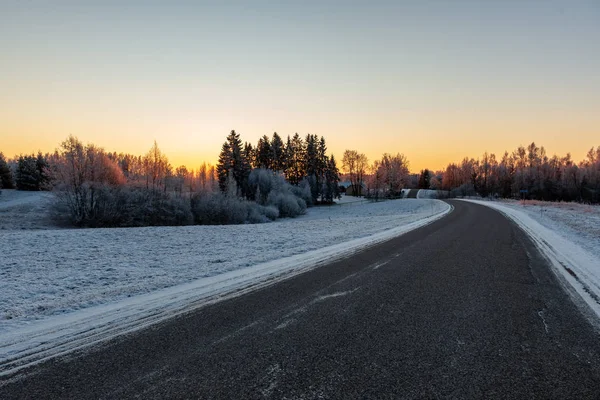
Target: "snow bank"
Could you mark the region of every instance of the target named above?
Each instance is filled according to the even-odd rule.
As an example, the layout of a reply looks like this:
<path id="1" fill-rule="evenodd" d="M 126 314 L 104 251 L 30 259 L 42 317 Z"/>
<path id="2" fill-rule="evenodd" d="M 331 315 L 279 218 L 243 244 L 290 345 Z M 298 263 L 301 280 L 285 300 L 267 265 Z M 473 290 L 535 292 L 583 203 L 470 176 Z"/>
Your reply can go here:
<path id="1" fill-rule="evenodd" d="M 172 227 L 0 232 L 0 239 L 11 256 L 0 260 L 0 375 L 6 375 L 31 364 L 155 323 L 214 301 L 243 293 L 288 277 L 430 223 L 450 212 L 450 206 L 438 200 L 397 200 L 349 206 L 315 207 L 304 217 L 257 225 Z"/>
<path id="2" fill-rule="evenodd" d="M 577 292 L 600 317 L 600 207 L 589 206 L 565 203 L 529 202 L 501 202 L 477 200 L 463 200 L 487 206 L 498 210 L 518 224 L 530 237 L 538 248 L 549 260 L 556 270 Z"/>

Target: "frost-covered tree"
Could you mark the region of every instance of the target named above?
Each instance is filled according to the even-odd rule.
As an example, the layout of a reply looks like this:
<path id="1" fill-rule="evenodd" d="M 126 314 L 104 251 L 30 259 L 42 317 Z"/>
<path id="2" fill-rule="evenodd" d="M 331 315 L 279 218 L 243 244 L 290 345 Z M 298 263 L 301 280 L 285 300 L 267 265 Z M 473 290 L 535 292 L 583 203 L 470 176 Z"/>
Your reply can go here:
<path id="1" fill-rule="evenodd" d="M 103 149 L 90 144 L 85 147 L 75 136 L 69 136 L 61 145 L 60 152 L 49 168 L 56 193 L 62 203 L 68 210 L 74 224 L 82 226 L 98 219 L 100 215 L 105 215 L 109 208 L 113 209 L 117 206 L 113 203 L 108 204 L 108 188 L 125 184 L 125 178 L 117 163 L 109 159 Z"/>
<path id="2" fill-rule="evenodd" d="M 166 156 L 160 150 L 156 141 L 154 141 L 154 144 L 145 156 L 143 162 L 144 162 L 146 181 L 146 189 L 161 190 L 166 191 L 167 183 L 167 178 L 171 173 L 171 167 Z"/>
<path id="3" fill-rule="evenodd" d="M 562 157 L 554 155 L 548 156 L 543 146 L 538 146 L 533 142 L 526 147 L 520 146 L 511 153 L 505 151 L 501 159 L 497 162 L 496 155 L 485 152 L 480 159 L 464 158 L 460 164 L 450 164 L 443 173 L 442 182 L 442 187 L 447 190 L 453 190 L 456 195 L 471 195 L 477 193 L 483 196 L 493 196 L 548 200 L 584 201 L 599 202 L 600 180 L 598 176 L 600 147 L 589 151 L 586 159 L 578 163 L 574 161 L 569 153 Z"/>
<path id="4" fill-rule="evenodd" d="M 383 179 L 388 191 L 388 196 L 396 196 L 407 183 L 408 177 L 409 176 L 408 161 L 404 155 L 400 153 L 393 155 L 386 153 L 382 156 L 380 167 L 382 171 Z"/>
<path id="5" fill-rule="evenodd" d="M 353 189 L 353 193 L 356 197 L 362 195 L 362 186 L 364 182 L 364 177 L 368 168 L 368 158 L 364 154 L 354 150 L 345 150 L 342 160 L 342 164 L 343 170 L 348 176 Z"/>

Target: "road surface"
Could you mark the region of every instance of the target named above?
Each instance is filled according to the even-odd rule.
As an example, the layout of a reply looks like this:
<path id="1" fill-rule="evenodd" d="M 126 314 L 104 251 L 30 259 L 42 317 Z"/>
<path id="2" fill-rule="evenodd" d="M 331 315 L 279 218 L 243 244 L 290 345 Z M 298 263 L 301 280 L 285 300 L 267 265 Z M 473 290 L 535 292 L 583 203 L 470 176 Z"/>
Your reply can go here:
<path id="1" fill-rule="evenodd" d="M 574 398 L 579 399 L 600 397 L 600 338 L 595 326 L 572 300 L 526 236 L 499 213 L 483 206 L 455 201 L 453 213 L 432 224 L 358 254 L 247 295 L 218 303 L 80 354 L 54 360 L 0 383 L 0 398 L 116 398 L 212 398 L 219 399 L 274 398 L 316 399 L 321 398 Z"/>

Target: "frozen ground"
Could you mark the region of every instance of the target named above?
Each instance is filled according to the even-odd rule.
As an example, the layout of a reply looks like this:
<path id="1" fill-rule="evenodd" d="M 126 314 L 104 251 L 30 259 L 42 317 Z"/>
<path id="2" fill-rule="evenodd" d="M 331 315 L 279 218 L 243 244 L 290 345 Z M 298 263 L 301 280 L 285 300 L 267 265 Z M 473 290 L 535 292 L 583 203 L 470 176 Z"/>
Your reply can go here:
<path id="1" fill-rule="evenodd" d="M 573 203 L 558 203 L 531 201 L 500 201 L 466 200 L 489 206 L 502 212 L 518 224 L 532 239 L 537 246 L 547 257 L 555 267 L 557 272 L 571 285 L 596 313 L 600 316 L 600 207 Z"/>
<path id="2" fill-rule="evenodd" d="M 50 193 L 46 192 L 37 192 L 19 191 L 12 189 L 2 189 L 0 196 L 0 231 L 4 230 L 25 229 L 53 229 L 49 214 L 49 209 L 54 196 Z"/>
<path id="3" fill-rule="evenodd" d="M 360 248 L 388 239 L 433 221 L 450 211 L 450 207 L 441 201 L 416 199 L 368 203 L 352 203 L 312 209 L 303 217 L 256 225 L 132 228 L 72 230 L 0 230 L 0 242 L 7 257 L 0 259 L 0 375 L 42 359 L 156 322 L 207 302 L 214 301 L 235 291 L 246 290 L 300 272 L 336 257 L 348 255 Z"/>

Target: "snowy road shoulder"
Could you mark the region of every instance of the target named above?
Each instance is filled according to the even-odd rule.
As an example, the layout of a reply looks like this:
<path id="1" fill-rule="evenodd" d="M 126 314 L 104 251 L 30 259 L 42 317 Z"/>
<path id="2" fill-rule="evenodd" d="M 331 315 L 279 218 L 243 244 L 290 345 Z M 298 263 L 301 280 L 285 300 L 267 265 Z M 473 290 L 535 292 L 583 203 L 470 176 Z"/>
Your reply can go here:
<path id="1" fill-rule="evenodd" d="M 463 199 L 463 200 L 496 209 L 515 222 L 532 240 L 541 252 L 550 262 L 560 276 L 564 278 L 598 316 L 600 317 L 600 253 L 593 254 L 562 234 L 565 230 L 560 224 L 556 224 L 551 228 L 540 223 L 536 213 L 528 212 L 513 205 L 490 201 Z"/>
<path id="2" fill-rule="evenodd" d="M 340 258 L 346 257 L 369 246 L 385 241 L 438 220 L 453 210 L 449 204 L 430 199 L 432 212 L 416 214 L 399 226 L 362 237 L 321 248 L 196 280 L 109 303 L 83 309 L 41 320 L 0 333 L 0 376 L 10 375 L 22 369 L 46 360 L 134 331 L 212 303 L 248 292 L 274 283 Z"/>

